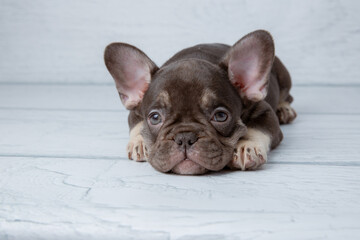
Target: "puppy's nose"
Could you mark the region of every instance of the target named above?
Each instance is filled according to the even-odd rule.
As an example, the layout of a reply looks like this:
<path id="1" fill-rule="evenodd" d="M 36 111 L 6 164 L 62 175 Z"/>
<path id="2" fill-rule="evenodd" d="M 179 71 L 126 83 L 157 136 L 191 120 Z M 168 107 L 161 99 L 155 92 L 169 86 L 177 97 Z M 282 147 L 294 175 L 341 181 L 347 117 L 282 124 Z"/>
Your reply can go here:
<path id="1" fill-rule="evenodd" d="M 191 132 L 182 132 L 177 134 L 176 133 L 175 139 L 174 139 L 176 143 L 180 146 L 184 146 L 189 147 L 195 143 L 198 139 L 197 135 L 195 133 Z"/>

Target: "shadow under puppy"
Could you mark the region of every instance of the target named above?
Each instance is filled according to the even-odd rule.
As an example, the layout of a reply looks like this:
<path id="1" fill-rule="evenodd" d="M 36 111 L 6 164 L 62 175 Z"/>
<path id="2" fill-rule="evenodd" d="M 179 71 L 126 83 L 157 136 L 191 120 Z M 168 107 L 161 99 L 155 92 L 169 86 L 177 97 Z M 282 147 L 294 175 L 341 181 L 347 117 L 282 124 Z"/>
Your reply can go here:
<path id="1" fill-rule="evenodd" d="M 105 63 L 114 80 L 122 102 L 129 111 L 130 140 L 127 149 L 129 158 L 138 161 L 147 161 L 157 170 L 163 172 L 173 172 L 179 174 L 202 174 L 208 171 L 218 171 L 227 166 L 234 169 L 249 170 L 256 169 L 267 161 L 267 153 L 281 142 L 283 136 L 278 124 L 291 122 L 297 115 L 290 105 L 293 99 L 289 93 L 291 86 L 290 76 L 284 65 L 274 54 L 274 44 L 271 35 L 266 31 L 258 30 L 243 37 L 231 47 L 223 44 L 203 44 L 182 50 L 169 59 L 164 65 L 158 68 L 155 63 L 140 50 L 133 46 L 123 43 L 112 43 L 105 48 Z"/>

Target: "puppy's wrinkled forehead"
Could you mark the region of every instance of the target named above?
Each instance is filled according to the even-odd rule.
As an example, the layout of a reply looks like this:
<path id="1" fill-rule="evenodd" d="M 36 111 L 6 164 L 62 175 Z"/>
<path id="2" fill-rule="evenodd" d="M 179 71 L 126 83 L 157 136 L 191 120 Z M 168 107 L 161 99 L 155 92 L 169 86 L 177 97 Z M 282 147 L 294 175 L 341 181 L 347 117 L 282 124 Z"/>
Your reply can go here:
<path id="1" fill-rule="evenodd" d="M 168 65 L 162 68 L 156 73 L 147 93 L 143 99 L 147 109 L 152 108 L 163 108 L 181 111 L 184 115 L 186 113 L 191 114 L 192 110 L 196 111 L 202 109 L 216 105 L 221 103 L 226 105 L 226 99 L 231 95 L 238 95 L 233 90 L 231 85 L 227 78 L 226 72 L 219 67 L 206 61 L 199 60 L 186 59 Z"/>

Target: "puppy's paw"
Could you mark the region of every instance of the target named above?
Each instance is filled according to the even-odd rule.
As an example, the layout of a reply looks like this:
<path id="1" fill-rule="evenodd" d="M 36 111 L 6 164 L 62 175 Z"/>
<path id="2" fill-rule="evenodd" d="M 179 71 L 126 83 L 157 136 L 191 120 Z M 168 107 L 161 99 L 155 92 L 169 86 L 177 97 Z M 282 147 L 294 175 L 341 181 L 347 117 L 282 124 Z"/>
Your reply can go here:
<path id="1" fill-rule="evenodd" d="M 127 147 L 128 158 L 131 160 L 136 160 L 134 161 L 140 162 L 147 161 L 148 156 L 147 151 L 146 144 L 145 146 L 144 140 L 141 134 L 141 130 L 143 125 L 143 122 L 139 122 L 135 127 L 131 129 L 130 134 L 130 139 L 128 144 Z"/>
<path id="2" fill-rule="evenodd" d="M 234 169 L 249 170 L 254 170 L 258 168 L 265 163 L 266 163 L 267 159 L 267 151 L 266 146 L 258 142 L 253 141 L 249 140 L 240 140 L 238 143 L 236 148 L 234 154 L 233 160 L 229 163 L 229 167 Z"/>
<path id="3" fill-rule="evenodd" d="M 295 119 L 297 115 L 295 110 L 289 105 L 291 104 L 287 102 L 283 102 L 278 105 L 276 114 L 277 114 L 280 124 L 286 124 L 291 122 Z"/>
<path id="4" fill-rule="evenodd" d="M 133 160 L 140 162 L 147 161 L 147 149 L 144 143 L 143 137 L 140 134 L 136 136 L 132 138 L 131 138 L 127 146 L 128 159 Z"/>

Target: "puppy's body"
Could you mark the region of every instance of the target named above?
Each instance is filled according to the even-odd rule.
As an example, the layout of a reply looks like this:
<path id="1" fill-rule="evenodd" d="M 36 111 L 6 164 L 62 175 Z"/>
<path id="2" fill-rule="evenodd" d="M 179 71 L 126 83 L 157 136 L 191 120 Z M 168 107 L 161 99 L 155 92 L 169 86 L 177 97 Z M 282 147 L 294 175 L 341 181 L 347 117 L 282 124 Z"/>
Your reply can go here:
<path id="1" fill-rule="evenodd" d="M 202 174 L 209 170 L 217 171 L 227 166 L 242 170 L 255 169 L 266 162 L 269 149 L 277 146 L 283 138 L 278 123 L 287 123 L 295 119 L 296 113 L 289 105 L 292 101 L 289 91 L 291 86 L 290 75 L 279 59 L 274 56 L 273 44 L 270 35 L 263 31 L 257 31 L 246 36 L 232 47 L 222 44 L 203 44 L 182 50 L 167 61 L 160 69 L 138 49 L 128 45 L 125 51 L 123 45 L 109 46 L 105 54 L 105 61 L 116 82 L 121 97 L 125 106 L 131 101 L 138 101 L 130 107 L 129 123 L 131 140 L 128 146 L 129 158 L 149 161 L 153 167 L 162 172 L 170 171 L 181 174 Z M 124 56 L 133 56 L 132 64 L 139 66 L 130 72 L 123 59 L 117 63 Z"/>

